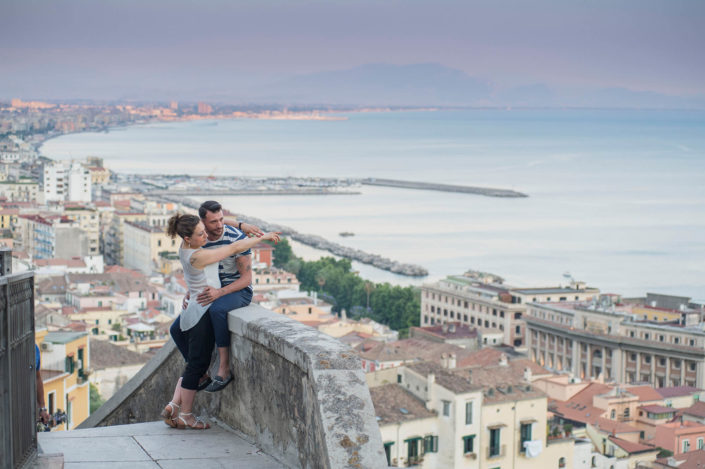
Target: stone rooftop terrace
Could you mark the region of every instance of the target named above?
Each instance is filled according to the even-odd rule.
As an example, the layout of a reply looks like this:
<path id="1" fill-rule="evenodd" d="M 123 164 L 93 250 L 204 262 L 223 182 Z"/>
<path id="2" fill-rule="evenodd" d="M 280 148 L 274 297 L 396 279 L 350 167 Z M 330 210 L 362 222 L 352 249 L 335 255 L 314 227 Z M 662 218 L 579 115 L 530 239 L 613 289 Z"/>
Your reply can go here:
<path id="1" fill-rule="evenodd" d="M 160 421 L 154 422 L 58 432 L 38 433 L 40 452 L 44 453 L 35 466 L 50 469 L 61 467 L 61 458 L 48 455 L 63 453 L 63 469 L 161 469 L 202 468 L 263 469 L 279 469 L 285 467 L 256 447 L 242 434 L 216 424 L 206 431 L 190 431 L 173 429 Z"/>

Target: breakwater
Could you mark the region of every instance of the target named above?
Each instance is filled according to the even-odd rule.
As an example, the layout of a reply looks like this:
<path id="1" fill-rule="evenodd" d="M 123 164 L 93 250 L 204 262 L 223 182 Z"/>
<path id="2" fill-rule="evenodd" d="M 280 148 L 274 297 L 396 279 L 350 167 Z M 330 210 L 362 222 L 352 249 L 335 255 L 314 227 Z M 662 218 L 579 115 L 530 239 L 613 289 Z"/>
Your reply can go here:
<path id="1" fill-rule="evenodd" d="M 391 179 L 367 178 L 360 181 L 362 185 L 369 185 L 390 187 L 423 190 L 427 190 L 447 192 L 467 193 L 492 197 L 513 198 L 522 198 L 529 196 L 523 193 L 511 190 L 470 186 L 464 186 L 422 182 L 395 180 Z"/>
<path id="2" fill-rule="evenodd" d="M 260 196 L 274 196 L 297 195 L 359 195 L 362 193 L 358 191 L 330 190 L 325 188 L 317 189 L 312 189 L 302 188 L 293 190 L 281 190 L 266 188 L 255 190 L 214 190 L 210 189 L 196 190 L 169 190 L 167 191 L 153 190 L 146 193 L 151 196 L 187 196 L 191 197 L 196 196 L 243 196 L 247 195 Z"/>
<path id="3" fill-rule="evenodd" d="M 348 247 L 327 240 L 320 236 L 301 233 L 287 226 L 271 223 L 261 219 L 242 214 L 229 212 L 225 209 L 226 215 L 233 216 L 240 220 L 259 226 L 264 231 L 277 231 L 297 241 L 312 247 L 330 252 L 335 255 L 364 263 L 394 273 L 407 276 L 420 277 L 428 275 L 428 270 L 421 266 L 402 263 L 374 254 L 367 253 L 361 250 Z M 164 199 L 198 210 L 200 203 L 190 199 L 172 199 L 164 196 Z"/>

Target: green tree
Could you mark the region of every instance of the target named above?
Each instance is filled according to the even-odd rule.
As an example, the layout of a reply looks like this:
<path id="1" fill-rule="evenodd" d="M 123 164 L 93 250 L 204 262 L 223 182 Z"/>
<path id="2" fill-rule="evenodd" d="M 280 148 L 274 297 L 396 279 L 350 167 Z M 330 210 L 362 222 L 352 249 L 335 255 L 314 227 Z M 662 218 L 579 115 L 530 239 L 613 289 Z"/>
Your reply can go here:
<path id="1" fill-rule="evenodd" d="M 266 242 L 274 247 L 273 260 L 273 264 L 275 267 L 282 268 L 291 260 L 295 257 L 294 256 L 291 246 L 286 238 L 281 238 L 279 243 L 275 244 L 270 242 Z"/>
<path id="2" fill-rule="evenodd" d="M 90 383 L 90 391 L 89 389 L 90 397 L 90 414 L 92 414 L 105 402 L 102 398 L 96 386 L 92 383 Z"/>
<path id="3" fill-rule="evenodd" d="M 340 313 L 344 308 L 347 312 L 356 311 L 363 311 L 363 315 L 399 331 L 401 337 L 407 336 L 409 327 L 419 326 L 420 308 L 420 290 L 415 287 L 392 286 L 388 283 L 378 284 L 364 280 L 352 270 L 351 260 L 326 257 L 313 261 L 305 261 L 295 256 L 287 243 L 281 242 L 275 246 L 275 259 L 281 259 L 280 249 L 286 261 L 284 265 L 285 270 L 296 274 L 302 290 L 315 292 L 334 298 L 333 311 Z"/>

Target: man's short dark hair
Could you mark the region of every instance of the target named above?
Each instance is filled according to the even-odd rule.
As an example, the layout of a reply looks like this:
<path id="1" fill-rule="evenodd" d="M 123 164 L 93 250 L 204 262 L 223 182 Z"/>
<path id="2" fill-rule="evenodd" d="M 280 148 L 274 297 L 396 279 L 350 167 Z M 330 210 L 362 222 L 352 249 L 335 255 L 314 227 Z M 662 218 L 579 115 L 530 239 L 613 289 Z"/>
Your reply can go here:
<path id="1" fill-rule="evenodd" d="M 207 211 L 208 212 L 216 213 L 222 210 L 221 204 L 216 201 L 209 200 L 203 203 L 199 208 L 198 212 L 201 219 L 205 219 Z"/>

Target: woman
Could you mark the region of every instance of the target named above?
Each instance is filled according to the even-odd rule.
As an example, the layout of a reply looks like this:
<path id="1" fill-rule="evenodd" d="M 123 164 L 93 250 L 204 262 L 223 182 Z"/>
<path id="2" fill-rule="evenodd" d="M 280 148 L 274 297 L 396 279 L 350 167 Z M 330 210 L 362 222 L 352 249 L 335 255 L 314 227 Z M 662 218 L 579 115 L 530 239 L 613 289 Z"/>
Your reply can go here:
<path id="1" fill-rule="evenodd" d="M 182 215 L 176 214 L 169 219 L 167 233 L 173 238 L 180 236 L 183 240 L 179 250 L 179 254 L 189 292 L 190 299 L 187 306 L 180 315 L 180 327 L 187 337 L 188 349 L 187 361 L 185 371 L 177 383 L 172 401 L 167 404 L 161 414 L 167 424 L 180 429 L 206 429 L 210 427 L 207 423 L 195 418 L 192 413 L 192 407 L 199 381 L 209 366 L 214 343 L 213 329 L 209 314 L 205 314 L 210 305 L 200 305 L 196 300 L 200 292 L 208 286 L 219 288 L 220 284 L 218 276 L 218 262 L 227 257 L 254 247 L 259 242 L 263 240 L 279 241 L 278 233 L 267 233 L 260 238 L 248 238 L 221 247 L 209 249 L 200 249 L 207 241 L 205 228 L 199 217 L 192 215 Z"/>

